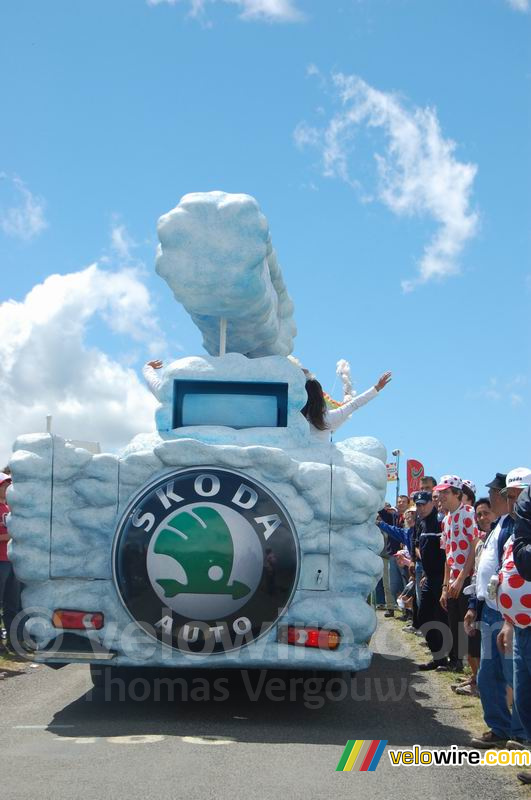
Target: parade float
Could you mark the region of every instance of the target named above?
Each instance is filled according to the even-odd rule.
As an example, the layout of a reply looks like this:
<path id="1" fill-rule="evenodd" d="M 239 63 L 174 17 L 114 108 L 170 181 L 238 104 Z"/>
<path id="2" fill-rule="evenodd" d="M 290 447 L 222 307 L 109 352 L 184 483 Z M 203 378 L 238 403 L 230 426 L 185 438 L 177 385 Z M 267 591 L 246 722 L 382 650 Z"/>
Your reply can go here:
<path id="1" fill-rule="evenodd" d="M 116 667 L 267 668 L 355 671 L 370 665 L 369 641 L 377 620 L 367 600 L 381 574 L 382 537 L 374 522 L 386 491 L 385 449 L 374 437 L 356 437 L 334 444 L 314 438 L 301 411 L 306 401 L 305 374 L 290 358 L 295 332 L 293 309 L 271 241 L 268 225 L 255 200 L 247 195 L 212 192 L 185 195 L 177 207 L 159 219 L 156 269 L 202 332 L 206 354 L 181 358 L 158 370 L 151 386 L 157 397 L 156 432 L 139 434 L 119 454 L 93 453 L 51 433 L 19 436 L 10 463 L 14 482 L 9 492 L 12 562 L 24 588 L 25 639 L 36 661 L 49 664 L 90 663 L 95 677 Z"/>

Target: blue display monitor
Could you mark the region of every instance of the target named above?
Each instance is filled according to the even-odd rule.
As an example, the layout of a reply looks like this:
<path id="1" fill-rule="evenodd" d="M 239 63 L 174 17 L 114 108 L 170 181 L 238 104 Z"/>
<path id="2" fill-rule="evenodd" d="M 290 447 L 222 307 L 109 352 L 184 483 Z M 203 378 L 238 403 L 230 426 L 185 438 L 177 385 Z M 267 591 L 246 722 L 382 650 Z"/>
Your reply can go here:
<path id="1" fill-rule="evenodd" d="M 256 427 L 287 427 L 287 409 L 288 383 L 203 380 L 189 380 L 175 379 L 173 397 L 173 429 L 188 426 L 225 426 L 237 429 Z"/>

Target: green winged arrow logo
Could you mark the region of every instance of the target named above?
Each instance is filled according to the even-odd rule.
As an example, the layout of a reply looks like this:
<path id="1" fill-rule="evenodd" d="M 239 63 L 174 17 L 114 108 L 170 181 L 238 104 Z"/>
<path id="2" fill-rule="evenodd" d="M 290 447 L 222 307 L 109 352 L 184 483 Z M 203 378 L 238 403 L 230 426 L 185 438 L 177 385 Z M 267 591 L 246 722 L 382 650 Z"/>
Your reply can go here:
<path id="1" fill-rule="evenodd" d="M 158 535 L 154 548 L 155 553 L 168 556 L 178 562 L 185 571 L 187 582 L 183 583 L 175 579 L 157 579 L 167 598 L 186 593 L 231 595 L 234 600 L 244 597 L 251 591 L 248 586 L 238 581 L 229 582 L 234 560 L 234 548 L 230 531 L 224 519 L 215 509 L 204 506 L 194 507 L 191 512 L 183 511 L 173 517 Z"/>

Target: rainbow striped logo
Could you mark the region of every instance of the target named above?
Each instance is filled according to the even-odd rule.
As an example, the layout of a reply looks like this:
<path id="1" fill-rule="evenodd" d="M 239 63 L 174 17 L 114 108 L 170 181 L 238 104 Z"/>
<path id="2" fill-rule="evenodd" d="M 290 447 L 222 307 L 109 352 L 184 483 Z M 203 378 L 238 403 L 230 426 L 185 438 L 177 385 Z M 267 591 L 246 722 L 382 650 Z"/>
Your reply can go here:
<path id="1" fill-rule="evenodd" d="M 380 760 L 388 740 L 349 740 L 346 745 L 345 749 L 337 766 L 335 771 L 374 771 Z"/>

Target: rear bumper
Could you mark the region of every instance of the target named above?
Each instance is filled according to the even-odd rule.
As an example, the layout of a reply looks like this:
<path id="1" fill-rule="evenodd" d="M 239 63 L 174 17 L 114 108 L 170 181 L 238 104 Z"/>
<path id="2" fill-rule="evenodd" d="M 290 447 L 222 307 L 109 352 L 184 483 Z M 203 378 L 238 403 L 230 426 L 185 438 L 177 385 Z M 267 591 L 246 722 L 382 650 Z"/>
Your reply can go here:
<path id="1" fill-rule="evenodd" d="M 102 662 L 109 663 L 113 662 L 117 655 L 113 653 L 87 653 L 75 651 L 60 650 L 62 651 L 46 652 L 35 651 L 32 653 L 28 653 L 27 658 L 35 663 L 49 663 L 54 664 L 77 663 L 98 663 Z"/>
<path id="2" fill-rule="evenodd" d="M 142 668 L 149 667 L 185 670 L 267 669 L 294 670 L 360 671 L 369 667 L 371 659 L 371 654 L 366 644 L 340 647 L 334 652 L 283 644 L 276 641 L 270 641 L 258 649 L 251 646 L 243 648 L 237 653 L 206 655 L 189 655 L 167 648 L 161 648 L 155 653 L 135 652 L 134 657 L 121 652 L 104 650 L 100 647 L 92 648 L 90 640 L 69 634 L 67 642 L 63 640 L 58 647 L 51 643 L 46 649 L 33 651 L 26 656 L 34 662 L 51 665 L 80 664 L 108 664 L 113 666 Z"/>

